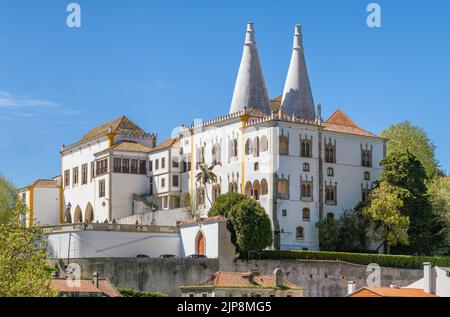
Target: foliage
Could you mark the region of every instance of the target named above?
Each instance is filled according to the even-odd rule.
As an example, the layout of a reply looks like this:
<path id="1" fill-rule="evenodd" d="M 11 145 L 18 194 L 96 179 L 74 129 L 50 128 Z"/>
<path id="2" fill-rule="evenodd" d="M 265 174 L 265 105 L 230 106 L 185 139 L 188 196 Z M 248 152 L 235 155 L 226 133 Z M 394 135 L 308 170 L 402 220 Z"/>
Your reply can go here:
<path id="1" fill-rule="evenodd" d="M 27 210 L 18 201 L 10 219 L 6 224 L 0 224 L 0 297 L 41 297 L 56 296 L 57 292 L 50 287 L 52 267 L 47 262 L 47 258 L 46 241 L 43 234 L 42 229 L 38 226 L 27 228 L 19 221 L 20 217 Z"/>
<path id="2" fill-rule="evenodd" d="M 450 181 L 438 176 L 437 176 L 428 184 L 428 194 L 434 215 L 433 230 L 434 233 L 433 238 L 433 245 L 437 254 L 443 254 L 450 255 Z"/>
<path id="3" fill-rule="evenodd" d="M 16 189 L 12 183 L 11 183 L 5 178 L 0 175 L 0 224 L 4 224 L 8 221 L 11 216 L 12 212 L 15 207 L 17 199 L 17 193 Z"/>
<path id="4" fill-rule="evenodd" d="M 283 259 L 300 259 L 317 260 L 340 261 L 363 265 L 368 265 L 372 263 L 376 263 L 382 267 L 390 267 L 410 269 L 423 269 L 423 262 L 430 262 L 437 266 L 450 267 L 450 257 L 426 256 L 389 255 L 383 254 L 352 253 L 317 251 L 279 251 L 265 250 L 260 253 L 260 259 L 272 259 L 276 260 Z"/>
<path id="5" fill-rule="evenodd" d="M 144 291 L 140 291 L 130 288 L 117 288 L 117 289 L 122 296 L 125 297 L 167 297 L 169 296 L 165 293 L 155 291 L 149 292 Z"/>
<path id="6" fill-rule="evenodd" d="M 316 225 L 319 230 L 319 242 L 320 250 L 328 251 L 351 252 L 363 252 L 367 251 L 369 242 L 367 227 L 367 221 L 358 212 L 351 210 L 346 210 L 339 219 L 335 220 L 326 218 L 318 221 Z"/>
<path id="7" fill-rule="evenodd" d="M 410 224 L 408 232 L 410 242 L 409 246 L 399 246 L 394 249 L 394 253 L 409 254 L 434 254 L 433 241 L 433 230 L 438 228 L 433 228 L 433 224 L 436 223 L 436 218 L 432 210 L 428 195 L 426 186 L 428 178 L 421 162 L 411 152 L 392 152 L 382 161 L 383 169 L 384 169 L 380 181 L 405 190 L 409 193 L 403 196 L 403 205 L 400 209 L 401 215 L 409 217 Z"/>
<path id="8" fill-rule="evenodd" d="M 409 245 L 409 241 L 408 237 L 409 217 L 401 215 L 400 211 L 403 206 L 403 200 L 409 193 L 409 192 L 399 187 L 394 186 L 384 181 L 370 193 L 370 205 L 363 209 L 363 214 L 375 224 L 374 229 L 374 236 L 387 244 L 388 254 L 391 246 L 395 246 L 399 244 Z"/>
<path id="9" fill-rule="evenodd" d="M 243 200 L 229 210 L 228 218 L 232 225 L 236 234 L 236 245 L 239 252 L 245 254 L 249 251 L 260 251 L 272 244 L 272 235 L 271 222 L 264 209 L 259 203 L 250 198 Z"/>
<path id="10" fill-rule="evenodd" d="M 431 142 L 426 133 L 423 129 L 417 126 L 413 125 L 409 121 L 405 121 L 391 126 L 387 129 L 381 132 L 381 136 L 388 139 L 387 146 L 387 154 L 402 152 L 408 151 L 418 158 L 424 167 L 427 175 L 430 178 L 434 176 L 438 171 L 438 163 L 435 157 L 435 145 Z"/>
<path id="11" fill-rule="evenodd" d="M 228 220 L 228 227 L 232 236 L 232 241 L 236 246 L 239 252 L 245 254 L 249 251 L 259 251 L 271 245 L 272 243 L 272 232 L 270 220 L 262 206 L 257 202 L 250 198 L 242 194 L 236 193 L 228 193 L 218 197 L 212 206 L 209 211 L 208 216 L 222 216 Z"/>
<path id="12" fill-rule="evenodd" d="M 196 181 L 200 183 L 205 186 L 205 190 L 206 196 L 211 205 L 211 200 L 209 199 L 208 192 L 206 186 L 208 184 L 216 182 L 217 178 L 216 174 L 213 172 L 213 168 L 216 166 L 212 165 L 208 167 L 206 164 L 203 163 L 199 165 L 199 167 L 200 171 L 196 174 Z"/>

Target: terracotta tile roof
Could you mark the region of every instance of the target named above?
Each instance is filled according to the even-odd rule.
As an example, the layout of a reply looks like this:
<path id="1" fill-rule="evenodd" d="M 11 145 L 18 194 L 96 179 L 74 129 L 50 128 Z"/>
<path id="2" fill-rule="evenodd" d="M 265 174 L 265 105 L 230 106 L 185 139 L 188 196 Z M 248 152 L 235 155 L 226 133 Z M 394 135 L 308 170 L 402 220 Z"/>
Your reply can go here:
<path id="1" fill-rule="evenodd" d="M 96 127 L 92 129 L 85 135 L 83 137 L 79 142 L 85 142 L 94 138 L 101 136 L 107 135 L 110 131 L 113 133 L 124 133 L 136 135 L 142 135 L 142 136 L 146 135 L 146 132 L 126 117 L 126 116 L 122 116 L 111 121 Z"/>
<path id="2" fill-rule="evenodd" d="M 440 297 L 433 294 L 426 293 L 423 289 L 409 288 L 401 288 L 379 287 L 365 287 L 358 290 L 354 293 L 349 295 L 349 297 Z"/>
<path id="3" fill-rule="evenodd" d="M 136 142 L 130 141 L 123 141 L 111 147 L 111 149 L 118 151 L 131 152 L 138 152 L 147 153 L 149 152 L 153 149 L 147 146 Z"/>
<path id="4" fill-rule="evenodd" d="M 450 180 L 450 175 L 446 176 L 444 176 L 445 181 L 446 180 Z"/>
<path id="5" fill-rule="evenodd" d="M 153 152 L 168 148 L 172 147 L 178 140 L 178 138 L 172 138 L 164 141 L 157 145 L 156 147 L 152 148 L 150 152 Z"/>
<path id="6" fill-rule="evenodd" d="M 41 188 L 58 188 L 60 187 L 59 183 L 57 179 L 39 179 L 34 182 L 22 188 L 18 189 L 19 191 L 28 190 L 29 187 L 31 186 Z"/>
<path id="7" fill-rule="evenodd" d="M 75 286 L 71 287 L 68 282 L 66 278 L 54 278 L 51 282 L 51 286 L 55 289 L 62 293 L 92 293 L 103 294 L 108 297 L 121 297 L 120 293 L 116 290 L 108 280 L 104 279 L 100 279 L 98 288 L 94 285 L 92 280 L 80 280 L 79 286 Z"/>
<path id="8" fill-rule="evenodd" d="M 270 103 L 272 107 L 278 108 L 281 104 L 282 99 L 282 95 L 279 95 L 279 96 L 275 98 L 270 100 Z"/>
<path id="9" fill-rule="evenodd" d="M 219 271 L 212 275 L 209 279 L 198 286 L 194 286 L 192 287 L 233 288 L 275 288 L 274 285 L 273 275 L 262 275 L 254 274 L 250 272 L 243 273 L 239 272 L 225 272 Z M 283 283 L 284 287 L 291 289 L 300 289 L 299 287 L 288 281 L 285 276 Z M 251 278 L 252 274 L 254 276 Z"/>
<path id="10" fill-rule="evenodd" d="M 325 130 L 338 132 L 358 135 L 374 137 L 378 137 L 376 135 L 368 131 L 362 129 L 342 111 L 338 108 L 333 115 L 327 120 L 322 124 L 325 126 Z"/>

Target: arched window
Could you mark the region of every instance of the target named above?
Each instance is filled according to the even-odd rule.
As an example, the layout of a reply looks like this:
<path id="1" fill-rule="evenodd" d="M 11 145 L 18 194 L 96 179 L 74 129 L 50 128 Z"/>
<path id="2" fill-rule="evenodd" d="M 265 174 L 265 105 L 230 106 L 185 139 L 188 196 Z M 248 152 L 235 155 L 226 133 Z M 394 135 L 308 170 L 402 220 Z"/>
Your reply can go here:
<path id="1" fill-rule="evenodd" d="M 278 190 L 278 198 L 283 199 L 289 199 L 289 183 L 288 179 L 279 179 L 277 188 Z"/>
<path id="2" fill-rule="evenodd" d="M 253 183 L 253 197 L 255 200 L 259 200 L 260 190 L 260 184 L 258 180 L 255 180 Z"/>
<path id="3" fill-rule="evenodd" d="M 327 220 L 333 221 L 334 219 L 334 214 L 330 212 L 331 213 L 327 213 Z"/>
<path id="4" fill-rule="evenodd" d="M 336 205 L 337 201 L 336 192 L 336 186 L 334 186 L 330 184 L 325 186 L 325 203 L 328 205 Z"/>
<path id="5" fill-rule="evenodd" d="M 268 149 L 268 141 L 266 136 L 264 134 L 261 138 L 260 143 L 260 151 L 262 152 L 266 152 Z"/>
<path id="6" fill-rule="evenodd" d="M 66 208 L 65 213 L 64 211 L 64 216 L 63 223 L 72 223 L 72 216 L 71 218 L 70 208 Z"/>
<path id="7" fill-rule="evenodd" d="M 237 193 L 238 191 L 238 186 L 237 182 L 230 182 L 229 185 L 229 189 L 228 191 L 232 193 Z"/>
<path id="8" fill-rule="evenodd" d="M 330 152 L 329 148 L 326 148 L 325 151 L 325 162 L 329 163 L 330 161 Z"/>
<path id="9" fill-rule="evenodd" d="M 212 165 L 216 166 L 221 164 L 221 151 L 220 146 L 219 144 L 215 144 L 212 148 Z"/>
<path id="10" fill-rule="evenodd" d="M 308 208 L 304 208 L 302 211 L 302 217 L 303 221 L 309 221 L 310 219 L 310 209 Z"/>
<path id="11" fill-rule="evenodd" d="M 300 188 L 301 196 L 301 200 L 307 201 L 311 201 L 312 199 L 312 181 L 301 181 Z"/>
<path id="12" fill-rule="evenodd" d="M 268 184 L 266 179 L 262 179 L 261 184 L 261 195 L 267 195 L 268 193 Z"/>
<path id="13" fill-rule="evenodd" d="M 286 136 L 281 135 L 280 137 L 279 135 L 279 154 L 282 155 L 289 155 L 289 138 Z"/>
<path id="14" fill-rule="evenodd" d="M 203 233 L 204 232 L 199 231 L 196 238 L 196 251 L 195 249 L 196 254 L 205 255 L 206 255 L 206 239 Z"/>
<path id="15" fill-rule="evenodd" d="M 308 172 L 310 171 L 310 164 L 308 163 L 303 163 L 303 171 Z"/>
<path id="16" fill-rule="evenodd" d="M 245 146 L 245 153 L 246 155 L 250 155 L 253 151 L 253 146 L 252 141 L 251 139 L 247 139 Z"/>
<path id="17" fill-rule="evenodd" d="M 304 228 L 300 226 L 296 228 L 296 239 L 299 240 L 303 240 L 304 238 Z"/>
<path id="18" fill-rule="evenodd" d="M 77 205 L 76 210 L 75 208 L 74 219 L 74 223 L 82 223 L 83 221 L 81 208 Z"/>
<path id="19" fill-rule="evenodd" d="M 217 185 L 213 185 L 212 189 L 213 193 L 212 202 L 213 202 L 220 196 L 221 192 L 220 184 L 215 184 Z"/>
<path id="20" fill-rule="evenodd" d="M 253 187 L 251 182 L 249 181 L 248 181 L 245 186 L 245 195 L 249 197 L 252 197 L 253 195 Z"/>
<path id="21" fill-rule="evenodd" d="M 255 137 L 254 141 L 253 142 L 253 153 L 255 157 L 259 157 L 260 147 L 260 142 L 259 137 Z"/>
<path id="22" fill-rule="evenodd" d="M 85 219 L 88 223 L 92 223 L 94 220 L 94 213 L 93 208 L 90 202 L 89 202 L 86 207 L 85 214 Z"/>

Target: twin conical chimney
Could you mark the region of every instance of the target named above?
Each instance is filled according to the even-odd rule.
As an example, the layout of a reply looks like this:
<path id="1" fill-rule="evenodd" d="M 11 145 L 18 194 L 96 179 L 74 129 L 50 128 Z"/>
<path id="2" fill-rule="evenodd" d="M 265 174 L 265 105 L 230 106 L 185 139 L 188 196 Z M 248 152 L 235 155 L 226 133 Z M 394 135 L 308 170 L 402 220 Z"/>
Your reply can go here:
<path id="1" fill-rule="evenodd" d="M 260 63 L 255 40 L 254 23 L 247 23 L 247 28 L 243 53 L 239 70 L 237 77 L 233 96 L 229 113 L 234 113 L 242 110 L 246 107 L 250 107 L 257 108 L 263 112 L 270 113 L 269 99 L 262 70 Z"/>
<path id="2" fill-rule="evenodd" d="M 306 119 L 315 119 L 315 111 L 313 98 L 308 74 L 304 54 L 302 28 L 300 25 L 295 25 L 295 31 L 292 56 L 284 88 L 281 104 L 286 114 L 293 115 Z"/>
<path id="3" fill-rule="evenodd" d="M 254 30 L 254 24 L 248 22 L 243 54 L 236 82 L 232 101 L 230 109 L 230 113 L 241 111 L 246 107 L 250 107 L 257 108 L 266 113 L 270 113 L 270 104 L 256 46 Z M 315 108 L 310 83 L 305 60 L 303 46 L 302 29 L 300 25 L 295 25 L 295 31 L 292 56 L 286 80 L 282 97 L 281 106 L 285 114 L 292 115 L 306 119 L 315 119 Z"/>

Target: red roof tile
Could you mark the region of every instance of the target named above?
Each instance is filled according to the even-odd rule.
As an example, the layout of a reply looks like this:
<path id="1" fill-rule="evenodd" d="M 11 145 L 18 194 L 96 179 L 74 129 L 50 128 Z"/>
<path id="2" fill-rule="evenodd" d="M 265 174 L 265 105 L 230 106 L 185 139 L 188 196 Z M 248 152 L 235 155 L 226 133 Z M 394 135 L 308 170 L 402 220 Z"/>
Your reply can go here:
<path id="1" fill-rule="evenodd" d="M 374 137 L 378 137 L 376 135 L 368 131 L 362 129 L 342 111 L 338 108 L 333 115 L 327 120 L 322 124 L 325 126 L 325 130 L 338 132 L 358 135 Z"/>
<path id="2" fill-rule="evenodd" d="M 401 288 L 379 287 L 365 287 L 358 290 L 354 293 L 349 295 L 349 297 L 440 297 L 433 294 L 426 293 L 423 289 L 409 288 Z"/>
<path id="3" fill-rule="evenodd" d="M 54 278 L 51 282 L 51 286 L 55 289 L 62 293 L 92 293 L 103 294 L 109 297 L 121 297 L 120 293 L 116 290 L 108 280 L 104 279 L 100 279 L 98 288 L 94 285 L 92 280 L 79 280 L 79 286 L 74 285 L 75 281 L 71 282 L 64 278 Z"/>

